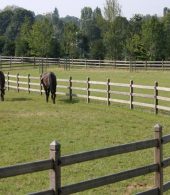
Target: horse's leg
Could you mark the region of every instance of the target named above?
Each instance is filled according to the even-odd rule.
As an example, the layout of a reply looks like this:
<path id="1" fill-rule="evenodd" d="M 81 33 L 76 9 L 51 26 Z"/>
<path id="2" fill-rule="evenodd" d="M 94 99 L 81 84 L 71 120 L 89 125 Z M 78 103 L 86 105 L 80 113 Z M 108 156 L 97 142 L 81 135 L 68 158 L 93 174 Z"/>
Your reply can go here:
<path id="1" fill-rule="evenodd" d="M 54 93 L 52 93 L 51 97 L 53 101 L 53 104 L 55 104 L 55 102 L 56 94 Z"/>
<path id="2" fill-rule="evenodd" d="M 49 96 L 50 91 L 48 89 L 46 92 L 46 102 L 48 102 Z"/>

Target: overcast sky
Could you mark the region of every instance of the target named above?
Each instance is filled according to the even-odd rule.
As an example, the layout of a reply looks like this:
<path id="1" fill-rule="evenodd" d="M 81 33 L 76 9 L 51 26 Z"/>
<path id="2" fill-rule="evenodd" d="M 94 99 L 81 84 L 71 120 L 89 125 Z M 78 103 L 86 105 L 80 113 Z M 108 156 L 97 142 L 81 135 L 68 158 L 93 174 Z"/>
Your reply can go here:
<path id="1" fill-rule="evenodd" d="M 49 12 L 53 12 L 53 11 L 55 7 L 58 9 L 60 17 L 65 17 L 66 15 L 75 16 L 80 18 L 81 10 L 83 8 L 86 6 L 90 7 L 94 10 L 97 6 L 100 7 L 102 11 L 103 10 L 105 3 L 106 0 L 0 0 L 0 9 L 4 9 L 7 5 L 16 5 L 20 7 L 22 7 L 35 12 L 36 16 L 38 14 L 43 14 Z M 131 18 L 134 14 L 139 13 L 144 15 L 148 14 L 152 15 L 157 14 L 158 16 L 162 16 L 163 14 L 163 8 L 165 7 L 169 7 L 170 9 L 170 0 L 118 0 L 119 3 L 121 7 L 122 13 L 122 15 L 128 18 Z"/>

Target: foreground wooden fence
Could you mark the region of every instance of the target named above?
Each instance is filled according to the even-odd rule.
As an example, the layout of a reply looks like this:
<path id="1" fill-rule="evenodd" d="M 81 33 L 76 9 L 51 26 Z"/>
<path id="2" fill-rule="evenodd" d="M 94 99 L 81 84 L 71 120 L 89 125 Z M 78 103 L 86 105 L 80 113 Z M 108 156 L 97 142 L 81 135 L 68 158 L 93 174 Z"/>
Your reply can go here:
<path id="1" fill-rule="evenodd" d="M 71 101 L 73 97 L 84 98 L 88 103 L 93 100 L 102 101 L 106 102 L 108 106 L 112 103 L 116 103 L 129 105 L 130 109 L 132 109 L 136 106 L 144 107 L 152 109 L 157 114 L 159 110 L 170 111 L 170 88 L 166 87 L 160 87 L 156 81 L 153 86 L 140 85 L 136 84 L 131 80 L 128 84 L 122 83 L 112 83 L 108 78 L 106 82 L 96 81 L 91 80 L 88 77 L 87 80 L 75 80 L 71 77 L 68 79 L 57 79 L 57 90 L 56 94 L 68 96 Z M 22 90 L 30 92 L 37 92 L 41 94 L 44 92 L 40 83 L 41 76 L 39 77 L 34 77 L 29 74 L 27 76 L 23 76 L 18 74 L 16 75 L 12 75 L 8 73 L 4 76 L 6 76 L 6 86 L 7 90 L 14 89 L 18 91 Z"/>
<path id="2" fill-rule="evenodd" d="M 75 154 L 72 155 L 62 156 L 60 151 L 61 145 L 55 141 L 50 144 L 50 159 L 34 162 L 22 164 L 6 167 L 0 167 L 0 178 L 4 178 L 11 177 L 24 174 L 37 172 L 39 171 L 50 170 L 50 189 L 45 191 L 35 193 L 31 193 L 31 195 L 35 194 L 48 195 L 59 195 L 59 194 L 63 195 L 70 194 L 90 189 L 95 188 L 106 185 L 111 184 L 125 180 L 139 176 L 155 172 L 155 187 L 145 192 L 139 193 L 137 194 L 144 195 L 161 195 L 170 189 L 170 182 L 163 184 L 163 169 L 170 166 L 170 158 L 163 160 L 163 145 L 170 142 L 170 135 L 162 136 L 162 125 L 157 125 L 154 127 L 155 131 L 155 135 L 154 139 L 146 140 L 133 143 L 106 148 L 92 151 Z M 74 164 L 106 157 L 127 153 L 146 149 L 150 148 L 155 148 L 154 153 L 155 163 L 134 169 L 124 171 L 119 173 L 113 174 L 98 178 L 80 182 L 79 183 L 63 186 L 61 186 L 61 179 L 62 177 L 61 172 L 61 168 L 65 166 L 73 165 Z"/>
<path id="3" fill-rule="evenodd" d="M 60 58 L 52 58 L 32 57 L 26 57 L 0 56 L 0 69 L 8 69 L 29 67 L 30 68 L 35 67 L 39 67 L 40 70 L 41 68 L 41 72 L 49 66 L 62 67 L 65 69 L 75 68 L 106 68 L 123 69 L 127 69 L 131 71 L 139 70 L 170 70 L 170 61 L 163 61 L 165 60 L 159 61 L 128 61 L 108 60 L 101 60 L 81 59 Z"/>

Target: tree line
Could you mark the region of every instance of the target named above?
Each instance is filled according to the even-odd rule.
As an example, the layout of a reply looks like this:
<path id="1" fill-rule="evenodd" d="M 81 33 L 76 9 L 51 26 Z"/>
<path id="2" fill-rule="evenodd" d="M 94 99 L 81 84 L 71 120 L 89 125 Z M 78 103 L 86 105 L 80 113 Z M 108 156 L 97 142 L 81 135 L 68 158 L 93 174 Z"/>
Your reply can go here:
<path id="1" fill-rule="evenodd" d="M 30 56 L 53 57 L 85 58 L 100 59 L 129 60 L 170 60 L 170 11 L 166 8 L 163 17 L 159 17 L 156 15 L 145 15 L 135 14 L 132 18 L 128 19 L 121 15 L 121 8 L 117 1 L 118 0 L 106 0 L 103 13 L 99 7 L 97 7 L 93 11 L 91 7 L 84 7 L 81 11 L 81 15 L 80 19 L 72 16 L 68 16 L 61 18 L 56 7 L 53 12 L 42 15 L 35 15 L 34 12 L 15 6 L 8 6 L 4 9 L 0 11 L 0 55 L 15 56 Z"/>

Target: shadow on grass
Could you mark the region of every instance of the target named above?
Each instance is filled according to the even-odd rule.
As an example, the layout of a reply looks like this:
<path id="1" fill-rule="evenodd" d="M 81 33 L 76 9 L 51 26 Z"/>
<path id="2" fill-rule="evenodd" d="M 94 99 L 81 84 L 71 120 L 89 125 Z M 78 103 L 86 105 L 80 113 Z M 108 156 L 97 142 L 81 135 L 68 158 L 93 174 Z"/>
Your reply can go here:
<path id="1" fill-rule="evenodd" d="M 77 99 L 70 100 L 68 99 L 61 99 L 58 101 L 63 102 L 68 104 L 72 104 L 79 103 L 79 100 Z"/>
<path id="2" fill-rule="evenodd" d="M 5 100 L 8 101 L 13 101 L 11 102 L 20 101 L 31 101 L 33 99 L 29 98 L 12 98 L 10 99 Z"/>

